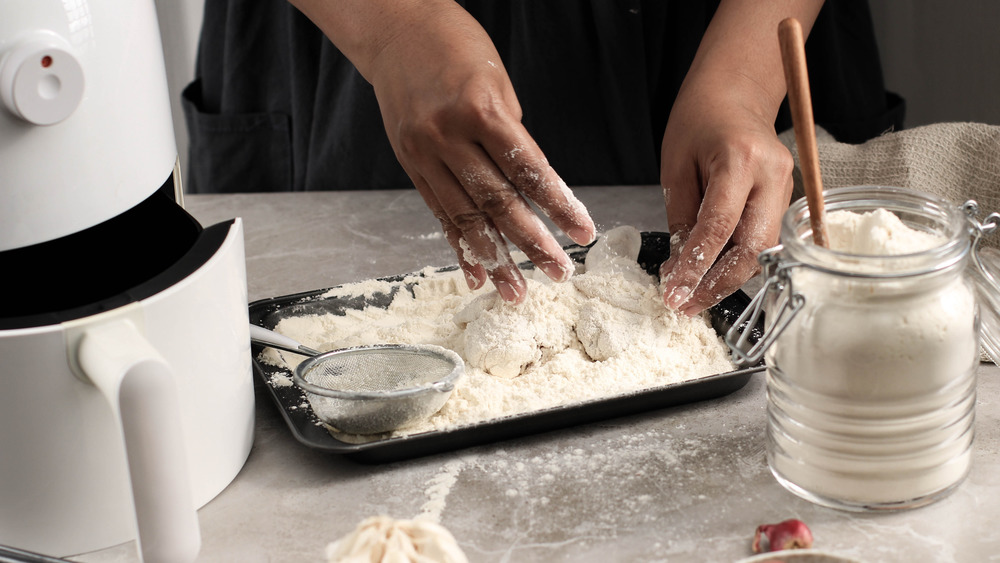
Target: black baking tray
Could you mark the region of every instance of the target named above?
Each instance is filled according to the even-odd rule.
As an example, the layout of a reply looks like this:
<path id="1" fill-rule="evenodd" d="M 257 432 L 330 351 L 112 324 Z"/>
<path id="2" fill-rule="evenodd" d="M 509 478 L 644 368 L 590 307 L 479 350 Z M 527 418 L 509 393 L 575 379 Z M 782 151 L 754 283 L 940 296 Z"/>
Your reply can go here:
<path id="1" fill-rule="evenodd" d="M 364 463 L 382 463 L 438 453 L 672 406 L 721 397 L 746 386 L 752 375 L 764 368 L 760 365 L 611 397 L 510 416 L 458 428 L 433 431 L 401 437 L 386 438 L 358 444 L 339 441 L 321 424 L 309 406 L 303 391 L 294 386 L 276 387 L 268 382 L 276 373 L 291 377 L 289 370 L 256 361 L 262 346 L 254 345 L 252 349 L 254 374 L 275 403 L 295 438 L 304 445 L 317 450 L 343 455 Z M 393 283 L 391 292 L 331 298 L 323 298 L 333 287 L 256 301 L 249 305 L 250 323 L 272 329 L 285 317 L 332 313 L 342 315 L 349 309 L 362 309 L 369 306 L 386 307 L 398 291 L 412 291 L 413 281 L 403 282 L 421 274 L 408 274 L 379 279 Z M 749 304 L 751 298 L 739 290 L 709 310 L 710 320 L 717 333 L 723 336 Z M 638 262 L 651 274 L 656 275 L 660 265 L 669 255 L 669 234 L 657 232 L 643 232 Z M 582 262 L 589 247 L 570 245 L 565 250 L 575 261 Z M 751 329 L 750 341 L 754 342 L 761 336 L 761 324 Z M 456 265 L 436 271 L 455 270 Z"/>

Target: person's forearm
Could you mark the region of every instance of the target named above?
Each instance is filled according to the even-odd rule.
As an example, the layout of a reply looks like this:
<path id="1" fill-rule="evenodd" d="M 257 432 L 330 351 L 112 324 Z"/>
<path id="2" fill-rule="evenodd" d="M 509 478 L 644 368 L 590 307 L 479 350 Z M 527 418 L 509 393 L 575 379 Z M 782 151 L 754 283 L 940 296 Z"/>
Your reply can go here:
<path id="1" fill-rule="evenodd" d="M 432 212 L 440 220 L 448 242 L 453 246 L 470 288 L 477 288 L 490 279 L 504 300 L 515 304 L 525 298 L 528 286 L 509 254 L 507 240 L 519 248 L 554 281 L 565 281 L 573 272 L 572 261 L 529 204 L 530 199 L 559 228 L 580 245 L 593 241 L 595 226 L 586 210 L 556 173 L 521 122 L 521 108 L 501 59 L 485 29 L 455 0 L 290 0 L 326 34 L 372 85 L 389 141 L 399 161 Z"/>
<path id="2" fill-rule="evenodd" d="M 793 17 L 799 20 L 807 36 L 823 4 L 823 0 L 722 0 L 701 43 L 688 75 L 692 80 L 717 81 L 719 87 L 733 88 L 742 93 L 741 103 L 760 115 L 773 119 L 786 93 L 778 36 L 778 25 L 784 18 Z"/>
<path id="3" fill-rule="evenodd" d="M 411 31 L 431 23 L 431 29 L 440 27 L 452 17 L 462 17 L 465 11 L 452 0 L 288 0 L 316 25 L 358 69 L 369 81 L 380 52 L 390 44 Z"/>

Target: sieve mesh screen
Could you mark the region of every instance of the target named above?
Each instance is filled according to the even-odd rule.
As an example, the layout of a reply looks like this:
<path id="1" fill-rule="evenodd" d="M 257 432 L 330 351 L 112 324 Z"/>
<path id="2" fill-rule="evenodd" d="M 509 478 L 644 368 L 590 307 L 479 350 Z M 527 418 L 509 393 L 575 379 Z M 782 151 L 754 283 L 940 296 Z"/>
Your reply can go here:
<path id="1" fill-rule="evenodd" d="M 449 376 L 456 364 L 448 357 L 430 350 L 419 350 L 383 348 L 364 350 L 348 351 L 323 358 L 312 365 L 302 376 L 305 381 L 313 385 L 336 391 L 355 392 L 383 392 L 428 385 Z"/>

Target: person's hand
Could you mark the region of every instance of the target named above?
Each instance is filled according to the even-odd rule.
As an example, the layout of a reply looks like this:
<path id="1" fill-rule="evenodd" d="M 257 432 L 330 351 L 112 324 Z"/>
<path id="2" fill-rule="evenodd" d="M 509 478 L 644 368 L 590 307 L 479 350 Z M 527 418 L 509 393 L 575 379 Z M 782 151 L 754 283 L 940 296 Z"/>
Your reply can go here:
<path id="1" fill-rule="evenodd" d="M 521 122 L 521 109 L 510 81 L 492 41 L 478 23 L 454 1 L 375 1 L 351 4 L 313 4 L 299 0 L 309 16 L 321 26 L 374 87 L 390 142 L 398 159 L 435 216 L 440 220 L 446 237 L 455 250 L 469 286 L 478 289 L 489 277 L 504 300 L 518 303 L 526 296 L 526 283 L 511 258 L 504 237 L 522 250 L 539 269 L 555 281 L 566 281 L 575 269 L 571 260 L 529 204 L 529 199 L 575 242 L 585 244 L 592 241 L 596 231 L 589 214 L 549 164 Z"/>
<path id="2" fill-rule="evenodd" d="M 727 297 L 759 271 L 758 252 L 777 243 L 781 219 L 791 197 L 793 160 L 788 150 L 778 140 L 773 124 L 786 89 L 777 34 L 779 22 L 791 16 L 800 21 L 807 35 L 823 3 L 815 0 L 771 0 L 767 2 L 720 1 L 670 112 L 661 151 L 661 176 L 671 236 L 671 256 L 660 268 L 664 304 L 691 316 Z"/>
<path id="3" fill-rule="evenodd" d="M 740 84 L 745 77 L 721 78 L 717 81 L 700 77 L 685 84 L 671 111 L 662 146 L 661 177 L 671 235 L 671 257 L 660 267 L 664 304 L 691 316 L 715 304 L 736 290 L 759 271 L 758 253 L 777 242 L 781 219 L 791 197 L 793 161 L 790 153 L 777 138 L 773 125 L 774 114 L 753 111 L 747 96 L 753 96 L 754 83 Z"/>
<path id="4" fill-rule="evenodd" d="M 399 161 L 443 227 L 471 287 L 480 287 L 488 275 L 505 301 L 518 302 L 524 298 L 527 286 L 509 254 L 502 234 L 525 253 L 551 280 L 566 281 L 574 270 L 572 262 L 526 201 L 530 200 L 573 240 L 584 245 L 594 238 L 594 225 L 587 212 L 548 163 L 546 158 L 520 122 L 521 110 L 511 84 L 491 41 L 472 18 L 456 14 L 443 23 L 450 32 L 465 28 L 456 36 L 444 36 L 424 28 L 383 49 L 372 77 L 389 138 Z"/>

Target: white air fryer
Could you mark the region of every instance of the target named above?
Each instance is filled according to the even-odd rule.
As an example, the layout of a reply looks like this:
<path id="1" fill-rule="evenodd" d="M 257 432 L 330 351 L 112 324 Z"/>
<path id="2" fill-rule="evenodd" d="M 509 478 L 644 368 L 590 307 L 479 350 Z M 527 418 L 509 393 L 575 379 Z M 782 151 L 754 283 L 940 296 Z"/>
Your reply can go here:
<path id="1" fill-rule="evenodd" d="M 136 539 L 144 561 L 194 561 L 200 545 L 196 510 L 231 483 L 250 453 L 253 425 L 253 400 L 242 223 L 237 219 L 204 228 L 183 210 L 162 50 L 153 0 L 0 0 L 0 544 L 59 557 L 80 554 Z"/>

